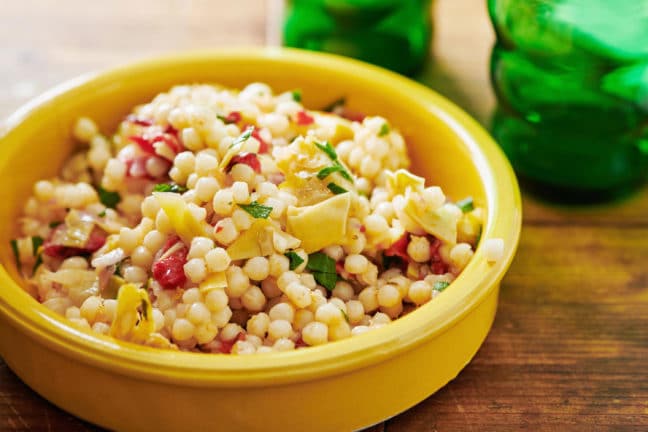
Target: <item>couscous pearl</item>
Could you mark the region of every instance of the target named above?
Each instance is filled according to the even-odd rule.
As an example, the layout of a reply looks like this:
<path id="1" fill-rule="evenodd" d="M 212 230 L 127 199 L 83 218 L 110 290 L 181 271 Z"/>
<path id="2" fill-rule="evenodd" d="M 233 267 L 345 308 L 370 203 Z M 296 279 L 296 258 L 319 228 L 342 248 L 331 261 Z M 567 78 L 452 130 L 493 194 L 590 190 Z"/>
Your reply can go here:
<path id="1" fill-rule="evenodd" d="M 229 321 L 232 316 L 232 309 L 228 306 L 226 306 L 221 309 L 211 313 L 211 320 L 213 324 L 220 328 L 224 327 Z"/>
<path id="2" fill-rule="evenodd" d="M 466 265 L 472 256 L 473 252 L 470 244 L 466 243 L 459 243 L 453 247 L 450 251 L 450 259 L 451 263 L 459 269 L 463 269 Z"/>
<path id="3" fill-rule="evenodd" d="M 284 255 L 280 254 L 273 254 L 268 258 L 269 266 L 269 274 L 275 278 L 279 277 L 288 271 L 289 271 L 289 258 Z"/>
<path id="4" fill-rule="evenodd" d="M 76 139 L 83 142 L 87 143 L 91 141 L 94 136 L 98 134 L 98 127 L 94 121 L 86 117 L 80 117 L 75 124 L 74 128 L 73 133 Z"/>
<path id="5" fill-rule="evenodd" d="M 248 341 L 237 341 L 233 346 L 231 352 L 232 354 L 241 355 L 248 355 L 256 353 L 256 347 Z"/>
<path id="6" fill-rule="evenodd" d="M 362 304 L 366 312 L 371 312 L 375 310 L 379 307 L 377 296 L 377 291 L 375 287 L 370 286 L 362 290 L 358 296 L 358 299 Z"/>
<path id="7" fill-rule="evenodd" d="M 74 306 L 69 306 L 65 311 L 65 317 L 69 319 L 75 318 L 79 318 L 81 317 L 80 310 L 78 307 Z"/>
<path id="8" fill-rule="evenodd" d="M 227 215 L 231 213 L 233 208 L 233 202 L 234 200 L 232 191 L 229 189 L 219 189 L 215 194 L 212 201 L 213 210 L 220 215 Z"/>
<path id="9" fill-rule="evenodd" d="M 268 277 L 269 273 L 269 265 L 268 260 L 264 257 L 259 256 L 248 259 L 243 269 L 243 270 L 249 278 L 256 281 L 260 281 Z"/>
<path id="10" fill-rule="evenodd" d="M 257 312 L 262 311 L 266 303 L 266 299 L 262 291 L 259 287 L 253 285 L 240 297 L 244 307 L 251 312 Z"/>
<path id="11" fill-rule="evenodd" d="M 347 311 L 347 315 L 350 324 L 355 325 L 359 324 L 364 316 L 364 309 L 363 305 L 360 301 L 356 300 L 349 300 L 346 304 Z"/>
<path id="12" fill-rule="evenodd" d="M 250 284 L 248 276 L 244 273 L 240 267 L 236 266 L 232 266 L 227 269 L 226 273 L 228 285 L 225 289 L 230 298 L 239 298 L 248 288 Z"/>
<path id="13" fill-rule="evenodd" d="M 303 273 L 301 274 L 300 275 L 300 281 L 303 285 L 311 290 L 316 288 L 317 287 L 317 283 L 312 273 Z"/>
<path id="14" fill-rule="evenodd" d="M 150 266 L 153 260 L 153 256 L 148 248 L 144 246 L 137 246 L 131 255 L 131 261 L 134 265 L 145 268 Z"/>
<path id="15" fill-rule="evenodd" d="M 353 254 L 346 257 L 344 264 L 345 270 L 352 274 L 356 274 L 363 273 L 367 268 L 369 263 L 367 259 L 364 255 L 357 254 Z"/>
<path id="16" fill-rule="evenodd" d="M 141 267 L 134 265 L 129 266 L 124 266 L 122 269 L 122 273 L 124 278 L 127 282 L 138 283 L 144 283 L 148 279 L 148 275 L 145 269 Z"/>
<path id="17" fill-rule="evenodd" d="M 249 229 L 254 221 L 251 215 L 245 211 L 241 209 L 237 209 L 232 212 L 232 219 L 237 230 L 241 231 Z"/>
<path id="18" fill-rule="evenodd" d="M 206 271 L 205 260 L 198 258 L 194 258 L 188 260 L 184 265 L 183 269 L 185 274 L 192 282 L 197 283 L 201 282 L 206 276 Z"/>
<path id="19" fill-rule="evenodd" d="M 154 331 L 157 332 L 161 331 L 164 326 L 165 322 L 165 319 L 163 313 L 157 308 L 153 308 L 152 310 L 152 314 L 154 325 Z"/>
<path id="20" fill-rule="evenodd" d="M 261 312 L 252 316 L 248 321 L 246 326 L 247 330 L 250 334 L 255 335 L 262 339 L 265 338 L 271 320 L 267 313 Z"/>
<path id="21" fill-rule="evenodd" d="M 395 305 L 401 301 L 401 293 L 395 285 L 390 284 L 386 284 L 378 289 L 377 296 L 378 304 L 381 306 L 390 307 Z"/>
<path id="22" fill-rule="evenodd" d="M 300 309 L 296 311 L 293 323 L 294 329 L 301 330 L 309 323 L 314 321 L 315 317 L 314 313 L 307 309 Z"/>
<path id="23" fill-rule="evenodd" d="M 155 228 L 160 232 L 164 234 L 169 234 L 174 230 L 169 219 L 165 212 L 163 210 L 159 210 L 155 220 Z"/>
<path id="24" fill-rule="evenodd" d="M 285 320 L 280 319 L 278 320 L 271 321 L 268 327 L 268 339 L 271 341 L 275 341 L 281 338 L 289 338 L 293 335 L 293 331 L 291 323 Z"/>
<path id="25" fill-rule="evenodd" d="M 273 345 L 273 349 L 280 352 L 294 350 L 295 348 L 295 343 L 291 340 L 287 338 L 281 338 L 277 340 L 276 340 L 274 344 Z"/>
<path id="26" fill-rule="evenodd" d="M 407 247 L 407 254 L 415 261 L 419 263 L 423 263 L 430 260 L 430 244 L 427 238 L 423 237 L 415 236 L 411 236 L 410 241 Z"/>
<path id="27" fill-rule="evenodd" d="M 257 348 L 263 345 L 263 340 L 259 337 L 248 332 L 246 336 L 246 341 L 253 345 L 256 349 Z"/>
<path id="28" fill-rule="evenodd" d="M 339 340 L 347 338 L 351 336 L 351 328 L 346 321 L 341 321 L 329 326 L 329 340 L 334 341 Z"/>
<path id="29" fill-rule="evenodd" d="M 98 333 L 104 334 L 108 335 L 110 331 L 110 327 L 108 324 L 101 322 L 97 322 L 92 325 L 92 330 Z"/>
<path id="30" fill-rule="evenodd" d="M 83 303 L 80 308 L 80 316 L 86 320 L 91 323 L 95 321 L 96 317 L 100 310 L 103 306 L 102 298 L 95 296 L 91 296 L 86 299 Z"/>
<path id="31" fill-rule="evenodd" d="M 179 341 L 183 341 L 188 339 L 192 337 L 195 330 L 195 326 L 188 320 L 184 318 L 177 318 L 173 324 L 172 331 L 172 336 L 175 340 Z"/>
<path id="32" fill-rule="evenodd" d="M 315 319 L 320 322 L 324 323 L 328 325 L 332 325 L 344 320 L 344 314 L 338 307 L 333 304 L 327 303 L 317 308 L 315 315 Z"/>
<path id="33" fill-rule="evenodd" d="M 203 145 L 202 141 L 199 135 L 193 127 L 189 127 L 182 129 L 181 134 L 181 138 L 183 143 L 186 148 L 195 151 L 201 149 Z"/>
<path id="34" fill-rule="evenodd" d="M 389 307 L 383 306 L 380 307 L 380 311 L 384 313 L 390 317 L 390 318 L 395 319 L 399 317 L 402 314 L 403 310 L 403 305 L 400 301 L 394 305 Z"/>
<path id="35" fill-rule="evenodd" d="M 205 344 L 215 339 L 218 334 L 218 329 L 213 323 L 209 322 L 205 322 L 197 327 L 194 331 L 194 336 L 196 339 L 197 343 L 201 344 Z"/>
<path id="36" fill-rule="evenodd" d="M 214 249 L 214 241 L 209 238 L 205 237 L 194 237 L 191 242 L 190 249 L 187 257 L 188 259 L 197 258 L 203 258 L 210 250 Z"/>
<path id="37" fill-rule="evenodd" d="M 239 334 L 243 332 L 241 325 L 230 323 L 225 325 L 222 329 L 220 333 L 220 339 L 224 341 L 231 341 L 238 337 Z"/>
<path id="38" fill-rule="evenodd" d="M 232 195 L 234 202 L 239 203 L 244 203 L 248 201 L 249 197 L 249 192 L 247 183 L 239 181 L 233 183 L 231 187 Z"/>
<path id="39" fill-rule="evenodd" d="M 212 177 L 202 177 L 197 180 L 195 187 L 195 191 L 197 198 L 204 202 L 208 202 L 212 200 L 214 196 L 219 189 L 220 185 L 216 179 Z"/>
<path id="40" fill-rule="evenodd" d="M 277 284 L 279 288 L 283 291 L 290 283 L 300 281 L 299 277 L 295 272 L 291 271 L 288 271 L 283 274 L 277 279 Z"/>
<path id="41" fill-rule="evenodd" d="M 210 311 L 216 312 L 222 309 L 228 305 L 229 298 L 228 297 L 224 290 L 225 289 L 214 289 L 208 292 L 205 296 L 205 304 Z"/>
<path id="42" fill-rule="evenodd" d="M 231 169 L 230 174 L 233 180 L 237 182 L 244 182 L 249 185 L 252 184 L 255 178 L 255 172 L 249 165 L 242 163 L 236 163 Z"/>
<path id="43" fill-rule="evenodd" d="M 328 326 L 320 322 L 315 321 L 308 324 L 303 328 L 302 333 L 302 338 L 304 342 L 311 346 L 321 345 L 328 341 Z"/>
<path id="44" fill-rule="evenodd" d="M 159 250 L 163 245 L 165 241 L 165 235 L 160 232 L 156 230 L 152 230 L 144 236 L 143 243 L 146 248 L 153 253 Z"/>
<path id="45" fill-rule="evenodd" d="M 82 257 L 71 257 L 65 259 L 61 264 L 60 269 L 77 269 L 84 270 L 88 268 L 88 264 L 86 259 Z"/>
<path id="46" fill-rule="evenodd" d="M 414 281 L 410 286 L 408 292 L 408 297 L 411 301 L 417 305 L 421 305 L 430 300 L 432 293 L 432 286 L 424 281 Z"/>
<path id="47" fill-rule="evenodd" d="M 294 307 L 288 303 L 278 303 L 269 310 L 268 314 L 271 320 L 284 320 L 292 323 L 294 319 L 295 311 Z"/>
<path id="48" fill-rule="evenodd" d="M 231 218 L 225 218 L 217 222 L 214 228 L 214 237 L 216 241 L 223 245 L 227 245 L 234 241 L 238 236 L 238 231 L 235 226 Z"/>
<path id="49" fill-rule="evenodd" d="M 197 175 L 202 177 L 207 176 L 215 176 L 218 172 L 218 159 L 211 154 L 206 152 L 201 152 L 196 156 L 195 165 L 195 172 Z"/>
<path id="50" fill-rule="evenodd" d="M 222 248 L 218 247 L 211 250 L 206 253 L 204 257 L 207 267 L 210 272 L 221 272 L 226 270 L 230 264 L 231 260 L 226 250 Z"/>
<path id="51" fill-rule="evenodd" d="M 387 324 L 391 322 L 391 318 L 387 315 L 381 312 L 378 312 L 372 317 L 371 322 L 372 325 L 379 324 Z"/>
<path id="52" fill-rule="evenodd" d="M 207 322 L 211 320 L 211 315 L 209 310 L 206 305 L 200 302 L 194 302 L 189 308 L 186 315 L 187 319 L 195 325 L 199 325 Z"/>
<path id="53" fill-rule="evenodd" d="M 257 348 L 256 354 L 266 354 L 272 352 L 274 352 L 273 351 L 272 347 L 268 346 L 261 346 Z"/>

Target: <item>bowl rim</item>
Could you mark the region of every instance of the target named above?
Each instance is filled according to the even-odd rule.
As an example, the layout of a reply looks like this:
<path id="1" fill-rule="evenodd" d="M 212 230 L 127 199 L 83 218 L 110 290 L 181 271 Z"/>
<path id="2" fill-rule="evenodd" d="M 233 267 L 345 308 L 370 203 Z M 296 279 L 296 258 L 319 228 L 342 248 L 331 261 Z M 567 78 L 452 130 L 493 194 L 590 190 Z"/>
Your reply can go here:
<path id="1" fill-rule="evenodd" d="M 23 105 L 0 126 L 0 142 L 19 128 L 28 117 L 37 117 L 74 92 L 166 67 L 180 67 L 195 61 L 226 62 L 255 61 L 270 65 L 278 63 L 314 67 L 326 72 L 362 74 L 362 79 L 379 88 L 395 87 L 407 99 L 441 119 L 463 141 L 480 173 L 486 194 L 487 220 L 482 229 L 482 239 L 470 263 L 453 284 L 454 288 L 407 315 L 379 329 L 341 341 L 293 351 L 254 356 L 238 356 L 167 351 L 141 346 L 80 330 L 66 324 L 66 320 L 35 301 L 12 277 L 4 266 L 0 268 L 0 312 L 15 326 L 57 352 L 111 371 L 144 379 L 198 386 L 242 387 L 264 385 L 277 385 L 340 374 L 381 362 L 414 348 L 446 331 L 477 307 L 498 285 L 512 261 L 518 245 L 521 227 L 521 197 L 515 174 L 500 148 L 477 122 L 455 105 L 429 88 L 387 70 L 358 61 L 333 55 L 286 48 L 271 47 L 267 48 L 249 47 L 174 53 L 129 64 L 102 72 L 83 75 L 58 85 Z M 506 250 L 502 259 L 492 264 L 487 264 L 483 249 L 484 239 L 503 238 Z M 486 275 L 478 275 L 472 270 L 479 266 L 488 265 Z"/>

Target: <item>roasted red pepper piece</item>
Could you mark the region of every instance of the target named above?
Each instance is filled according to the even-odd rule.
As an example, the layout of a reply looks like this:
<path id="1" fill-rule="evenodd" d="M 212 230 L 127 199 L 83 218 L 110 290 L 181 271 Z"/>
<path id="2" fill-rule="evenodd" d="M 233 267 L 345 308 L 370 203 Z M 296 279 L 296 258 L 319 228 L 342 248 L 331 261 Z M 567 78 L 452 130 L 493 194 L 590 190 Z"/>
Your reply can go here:
<path id="1" fill-rule="evenodd" d="M 43 243 L 43 253 L 51 257 L 64 258 L 93 253 L 99 249 L 105 244 L 106 238 L 106 234 L 100 228 L 95 228 L 92 230 L 84 247 L 75 247 L 58 244 L 53 242 L 54 234 L 57 230 L 66 231 L 67 227 L 64 223 L 56 227 L 50 234 L 49 238 Z"/>
<path id="2" fill-rule="evenodd" d="M 295 116 L 295 120 L 296 124 L 304 126 L 309 125 L 314 123 L 314 118 L 305 111 L 298 111 Z"/>
<path id="3" fill-rule="evenodd" d="M 410 259 L 407 253 L 407 248 L 410 240 L 408 233 L 405 233 L 388 248 L 382 253 L 386 256 L 395 256 L 400 258 L 406 262 L 408 262 Z"/>
<path id="4" fill-rule="evenodd" d="M 228 165 L 227 169 L 228 173 L 235 164 L 245 164 L 249 166 L 257 173 L 261 173 L 261 165 L 256 154 L 255 153 L 243 152 L 233 157 Z"/>
<path id="5" fill-rule="evenodd" d="M 154 279 L 164 288 L 171 289 L 181 286 L 185 283 L 186 279 L 184 271 L 184 266 L 187 261 L 188 248 L 184 245 L 165 257 L 165 253 L 172 247 L 181 240 L 177 237 L 170 238 L 163 248 L 163 258 L 158 259 L 152 266 L 152 271 Z"/>

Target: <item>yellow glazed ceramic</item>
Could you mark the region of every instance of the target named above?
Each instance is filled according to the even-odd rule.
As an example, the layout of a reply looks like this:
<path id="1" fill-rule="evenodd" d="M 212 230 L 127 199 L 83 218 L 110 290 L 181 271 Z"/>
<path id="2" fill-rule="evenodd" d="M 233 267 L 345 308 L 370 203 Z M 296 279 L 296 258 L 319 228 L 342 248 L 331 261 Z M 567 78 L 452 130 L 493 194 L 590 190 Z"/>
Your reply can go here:
<path id="1" fill-rule="evenodd" d="M 61 408 L 91 422 L 120 431 L 214 430 L 249 431 L 349 431 L 376 423 L 409 408 L 452 380 L 474 355 L 487 334 L 495 315 L 499 283 L 515 254 L 522 216 L 519 191 L 511 168 L 494 142 L 471 118 L 431 90 L 392 73 L 351 60 L 333 56 L 281 49 L 241 49 L 185 54 L 148 61 L 66 83 L 41 96 L 14 114 L 0 131 L 0 175 L 5 186 L 0 189 L 0 308 L 0 353 L 12 370 L 29 386 Z M 386 116 L 406 136 L 415 172 L 442 186 L 451 199 L 460 199 L 470 194 L 488 213 L 481 240 L 497 237 L 505 239 L 505 258 L 494 264 L 487 264 L 481 246 L 460 277 L 438 298 L 392 324 L 346 340 L 297 351 L 253 356 L 210 355 L 156 350 L 73 329 L 64 320 L 36 302 L 20 287 L 9 244 L 22 205 L 36 179 L 54 175 L 72 150 L 71 127 L 78 116 L 88 115 L 97 120 L 103 132 L 111 132 L 130 109 L 175 84 L 210 81 L 240 88 L 251 81 L 265 81 L 278 91 L 301 88 L 307 108 L 320 108 L 344 96 L 353 110 Z"/>

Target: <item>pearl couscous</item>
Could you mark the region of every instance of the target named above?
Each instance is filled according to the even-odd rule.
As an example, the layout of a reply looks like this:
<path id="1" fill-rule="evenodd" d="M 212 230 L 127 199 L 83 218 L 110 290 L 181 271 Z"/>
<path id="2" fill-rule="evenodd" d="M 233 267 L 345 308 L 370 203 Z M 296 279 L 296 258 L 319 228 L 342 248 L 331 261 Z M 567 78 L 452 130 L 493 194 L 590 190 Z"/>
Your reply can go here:
<path id="1" fill-rule="evenodd" d="M 59 177 L 37 182 L 20 219 L 20 237 L 11 243 L 30 292 L 47 307 L 64 316 L 74 325 L 127 341 L 156 347 L 215 353 L 251 354 L 316 346 L 379 328 L 438 296 L 468 264 L 480 237 L 483 214 L 469 199 L 451 203 L 438 186 L 426 186 L 424 179 L 410 173 L 404 138 L 384 118 L 350 113 L 341 107 L 329 113 L 304 109 L 299 91 L 276 94 L 265 84 L 253 83 L 239 91 L 208 85 L 179 85 L 138 107 L 122 121 L 114 137 L 104 136 L 91 118 L 79 118 L 72 133 L 82 146 L 65 164 Z M 498 260 L 503 244 L 488 244 L 488 259 Z"/>

